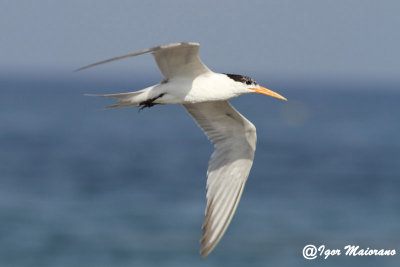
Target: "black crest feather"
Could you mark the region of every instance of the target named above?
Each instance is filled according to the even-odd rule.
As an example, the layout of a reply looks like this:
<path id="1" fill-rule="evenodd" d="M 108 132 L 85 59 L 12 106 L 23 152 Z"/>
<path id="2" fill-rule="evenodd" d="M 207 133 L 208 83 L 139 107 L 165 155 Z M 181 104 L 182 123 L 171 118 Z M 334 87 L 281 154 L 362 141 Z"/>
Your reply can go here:
<path id="1" fill-rule="evenodd" d="M 237 82 L 245 83 L 245 84 L 249 85 L 253 84 L 257 84 L 253 79 L 247 76 L 235 74 L 224 74 L 226 75 L 233 80 Z"/>

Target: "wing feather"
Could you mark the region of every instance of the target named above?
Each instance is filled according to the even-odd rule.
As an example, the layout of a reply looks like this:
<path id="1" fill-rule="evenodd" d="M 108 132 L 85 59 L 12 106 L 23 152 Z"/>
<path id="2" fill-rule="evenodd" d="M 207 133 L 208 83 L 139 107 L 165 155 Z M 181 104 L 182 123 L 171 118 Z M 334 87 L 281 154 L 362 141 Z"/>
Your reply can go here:
<path id="1" fill-rule="evenodd" d="M 199 44 L 191 42 L 181 42 L 179 43 L 174 43 L 155 47 L 112 58 L 91 64 L 80 68 L 75 71 L 78 71 L 111 62 L 148 53 L 152 53 L 159 68 L 165 79 L 169 79 L 178 76 L 196 76 L 206 72 L 210 72 L 209 68 L 199 59 Z"/>
<path id="2" fill-rule="evenodd" d="M 200 60 L 199 55 L 199 44 L 195 43 L 182 43 L 175 45 L 169 45 L 162 48 L 154 51 L 153 55 L 158 66 L 165 79 L 169 79 L 174 77 L 181 76 L 194 77 L 203 73 L 210 72 L 209 68 Z"/>
<path id="3" fill-rule="evenodd" d="M 200 241 L 203 244 L 200 252 L 204 258 L 209 254 L 218 243 L 226 230 L 235 212 L 241 196 L 253 162 L 256 143 L 256 131 L 254 125 L 233 108 L 227 101 L 212 102 L 192 104 L 185 104 L 184 106 L 215 146 L 215 150 L 211 157 L 207 173 L 207 204 L 205 218 L 202 227 L 202 237 Z"/>

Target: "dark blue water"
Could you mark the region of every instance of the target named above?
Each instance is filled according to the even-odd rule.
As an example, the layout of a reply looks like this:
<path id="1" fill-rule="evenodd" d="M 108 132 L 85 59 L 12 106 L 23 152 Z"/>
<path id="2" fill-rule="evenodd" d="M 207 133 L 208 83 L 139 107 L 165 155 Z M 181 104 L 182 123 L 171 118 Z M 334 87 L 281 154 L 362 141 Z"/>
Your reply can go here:
<path id="1" fill-rule="evenodd" d="M 258 144 L 255 161 L 238 210 L 225 236 L 209 257 L 202 261 L 198 253 L 205 202 L 205 177 L 208 159 L 213 149 L 205 137 L 181 106 L 157 106 L 139 113 L 136 108 L 103 111 L 99 109 L 112 103 L 106 99 L 84 97 L 84 93 L 113 93 L 139 89 L 149 82 L 116 79 L 88 80 L 74 78 L 22 77 L 1 77 L 0 84 L 0 266 L 259 266 L 398 266 L 400 256 L 386 257 L 362 257 L 336 256 L 307 262 L 302 256 L 302 249 L 306 244 L 324 245 L 333 249 L 340 249 L 349 244 L 378 249 L 396 249 L 400 254 L 400 85 L 337 82 L 300 83 L 275 80 L 271 84 L 259 82 L 289 98 L 287 103 L 259 95 L 244 96 L 232 101 L 236 108 L 258 127 Z"/>

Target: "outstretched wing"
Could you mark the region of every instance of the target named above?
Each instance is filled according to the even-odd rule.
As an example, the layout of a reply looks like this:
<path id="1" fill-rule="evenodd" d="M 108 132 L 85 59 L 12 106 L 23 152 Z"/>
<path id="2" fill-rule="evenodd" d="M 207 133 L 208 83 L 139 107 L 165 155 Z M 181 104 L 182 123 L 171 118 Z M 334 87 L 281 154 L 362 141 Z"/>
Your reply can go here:
<path id="1" fill-rule="evenodd" d="M 207 204 L 205 218 L 202 227 L 202 237 L 201 239 L 202 247 L 200 252 L 204 258 L 210 253 L 220 240 L 227 228 L 237 207 L 253 162 L 256 143 L 256 130 L 253 124 L 238 112 L 226 101 L 218 101 L 216 102 L 211 102 L 192 104 L 185 104 L 184 106 L 214 145 L 215 149 L 211 157 L 207 173 Z"/>
<path id="2" fill-rule="evenodd" d="M 183 42 L 177 43 L 159 46 L 135 52 L 98 62 L 80 68 L 75 71 L 78 71 L 96 66 L 118 60 L 129 57 L 133 57 L 147 53 L 152 53 L 159 68 L 165 79 L 169 79 L 178 76 L 195 76 L 210 71 L 206 65 L 199 59 L 199 44 L 191 42 Z"/>

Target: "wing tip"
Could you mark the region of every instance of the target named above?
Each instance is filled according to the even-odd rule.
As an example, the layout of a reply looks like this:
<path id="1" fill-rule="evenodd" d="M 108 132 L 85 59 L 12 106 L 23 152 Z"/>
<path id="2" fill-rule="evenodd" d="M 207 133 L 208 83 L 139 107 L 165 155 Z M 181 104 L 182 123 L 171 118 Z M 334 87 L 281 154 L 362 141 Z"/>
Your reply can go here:
<path id="1" fill-rule="evenodd" d="M 100 65 L 107 63 L 125 58 L 139 55 L 144 54 L 149 52 L 153 52 L 153 53 L 160 49 L 170 48 L 179 46 L 183 45 L 196 46 L 200 47 L 200 44 L 196 42 L 178 42 L 176 43 L 172 43 L 165 45 L 160 45 L 160 46 L 147 49 L 127 54 L 121 56 L 115 57 L 101 61 L 75 69 L 73 72 L 77 72 Z"/>
<path id="2" fill-rule="evenodd" d="M 207 248 L 203 248 L 200 250 L 200 254 L 203 261 L 207 256 L 208 256 L 212 249 L 213 248 L 205 249 Z"/>
<path id="3" fill-rule="evenodd" d="M 92 63 L 91 65 L 84 66 L 77 69 L 73 70 L 73 72 L 78 72 L 89 68 L 92 67 Z"/>

